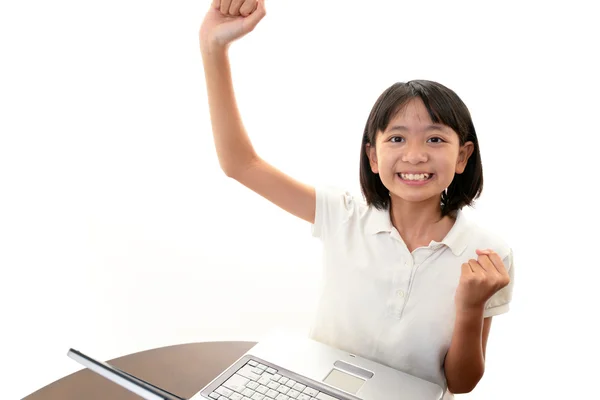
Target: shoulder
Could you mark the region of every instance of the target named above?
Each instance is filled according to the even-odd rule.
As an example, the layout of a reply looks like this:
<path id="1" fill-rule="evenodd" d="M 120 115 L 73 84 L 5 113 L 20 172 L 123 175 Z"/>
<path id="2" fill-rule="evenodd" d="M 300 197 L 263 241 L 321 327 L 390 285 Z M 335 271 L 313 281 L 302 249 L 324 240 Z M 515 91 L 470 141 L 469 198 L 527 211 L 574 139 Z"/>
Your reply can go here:
<path id="1" fill-rule="evenodd" d="M 468 237 L 467 244 L 468 242 L 467 249 L 469 253 L 475 253 L 475 249 L 490 249 L 494 251 L 504 260 L 512 257 L 512 248 L 505 238 L 489 227 L 475 221 L 463 213 L 462 212 L 461 218 L 463 218 L 464 235 Z"/>
<path id="2" fill-rule="evenodd" d="M 315 222 L 312 227 L 313 235 L 318 237 L 330 233 L 344 225 L 353 225 L 353 222 L 365 221 L 371 218 L 377 211 L 374 207 L 368 206 L 362 196 L 354 194 L 347 190 L 333 186 L 321 186 L 315 188 L 316 199 Z"/>
<path id="3" fill-rule="evenodd" d="M 315 189 L 316 196 L 322 201 L 333 203 L 337 206 L 342 206 L 348 209 L 362 207 L 366 207 L 366 203 L 360 195 L 353 193 L 346 189 L 335 186 L 327 185 L 329 186 L 316 186 Z"/>

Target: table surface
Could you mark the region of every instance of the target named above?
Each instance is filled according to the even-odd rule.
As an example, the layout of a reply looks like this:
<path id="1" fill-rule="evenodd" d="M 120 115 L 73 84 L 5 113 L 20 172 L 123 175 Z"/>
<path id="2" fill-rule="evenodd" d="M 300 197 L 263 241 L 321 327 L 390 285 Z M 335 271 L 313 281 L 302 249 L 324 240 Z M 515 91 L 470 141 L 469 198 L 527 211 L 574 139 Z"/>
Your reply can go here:
<path id="1" fill-rule="evenodd" d="M 135 353 L 111 360 L 107 362 L 135 376 L 172 393 L 184 398 L 190 398 L 256 344 L 255 342 L 202 342 L 169 346 Z M 79 371 L 62 378 L 46 386 L 24 398 L 24 400 L 59 400 L 82 399 L 93 400 L 97 399 L 132 400 L 139 400 L 141 397 L 85 368 Z"/>

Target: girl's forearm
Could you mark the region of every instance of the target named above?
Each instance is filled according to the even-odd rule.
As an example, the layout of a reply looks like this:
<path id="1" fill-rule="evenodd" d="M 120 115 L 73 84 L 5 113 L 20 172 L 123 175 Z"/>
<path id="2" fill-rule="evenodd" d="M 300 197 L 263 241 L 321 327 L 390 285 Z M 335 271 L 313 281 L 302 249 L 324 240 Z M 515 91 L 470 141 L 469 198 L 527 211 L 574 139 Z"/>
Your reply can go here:
<path id="1" fill-rule="evenodd" d="M 457 312 L 453 334 L 450 347 L 446 356 L 444 363 L 445 372 L 448 388 L 451 392 L 456 394 L 469 392 L 473 390 L 483 375 L 485 363 L 482 342 L 483 320 L 483 308 L 480 309 Z"/>
<path id="2" fill-rule="evenodd" d="M 235 97 L 227 47 L 211 48 L 202 48 L 202 54 L 213 136 L 220 165 L 224 172 L 229 176 L 235 176 L 238 171 L 249 166 L 256 157 L 253 146 L 242 122 Z"/>

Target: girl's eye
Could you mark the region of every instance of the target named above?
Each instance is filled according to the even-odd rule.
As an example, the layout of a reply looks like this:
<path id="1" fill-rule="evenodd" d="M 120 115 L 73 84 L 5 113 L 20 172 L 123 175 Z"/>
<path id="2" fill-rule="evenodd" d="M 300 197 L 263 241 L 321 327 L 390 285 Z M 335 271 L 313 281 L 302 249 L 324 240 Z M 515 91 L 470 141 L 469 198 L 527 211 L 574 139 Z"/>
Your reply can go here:
<path id="1" fill-rule="evenodd" d="M 390 141 L 394 143 L 400 143 L 406 140 L 402 137 L 395 136 L 390 138 Z M 444 141 L 442 138 L 438 137 L 433 137 L 429 139 L 428 142 L 437 143 L 443 143 Z"/>

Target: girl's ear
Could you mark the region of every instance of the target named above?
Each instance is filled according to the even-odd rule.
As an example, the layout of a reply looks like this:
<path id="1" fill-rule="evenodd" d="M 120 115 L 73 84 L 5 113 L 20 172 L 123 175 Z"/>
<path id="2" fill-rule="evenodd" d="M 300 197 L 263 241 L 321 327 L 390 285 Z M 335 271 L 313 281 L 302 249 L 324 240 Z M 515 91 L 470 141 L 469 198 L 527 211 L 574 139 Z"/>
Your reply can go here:
<path id="1" fill-rule="evenodd" d="M 474 150 L 474 146 L 473 142 L 469 141 L 460 147 L 456 167 L 456 173 L 461 175 L 464 171 L 468 162 L 468 160 L 472 154 Z"/>
<path id="2" fill-rule="evenodd" d="M 370 162 L 371 169 L 374 174 L 378 174 L 378 166 L 377 159 L 376 148 L 370 145 L 372 144 L 368 143 L 365 146 L 365 150 Z"/>

